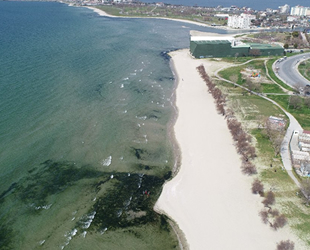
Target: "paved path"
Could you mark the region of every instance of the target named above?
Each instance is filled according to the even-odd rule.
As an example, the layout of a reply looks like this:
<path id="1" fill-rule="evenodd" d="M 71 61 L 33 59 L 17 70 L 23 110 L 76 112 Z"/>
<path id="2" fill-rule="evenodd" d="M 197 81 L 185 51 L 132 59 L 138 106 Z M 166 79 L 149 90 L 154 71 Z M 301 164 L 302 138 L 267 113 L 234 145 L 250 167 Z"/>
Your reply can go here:
<path id="1" fill-rule="evenodd" d="M 300 187 L 300 183 L 299 182 L 294 175 L 292 171 L 291 157 L 289 148 L 289 144 L 293 131 L 296 130 L 302 131 L 303 129 L 302 128 L 296 119 L 281 106 L 277 103 L 276 102 L 260 93 L 255 92 L 251 91 L 245 87 L 238 84 L 229 80 L 227 80 L 219 76 L 218 73 L 223 70 L 227 68 L 234 67 L 232 66 L 227 66 L 221 68 L 214 73 L 217 78 L 221 80 L 232 84 L 246 90 L 255 95 L 259 96 L 264 99 L 272 103 L 278 107 L 285 113 L 289 120 L 289 126 L 282 142 L 280 154 L 282 159 L 283 165 L 289 175 L 296 184 L 299 188 Z M 253 59 L 238 65 L 233 65 L 236 66 L 243 65 L 249 62 L 255 60 Z M 268 75 L 270 78 L 269 74 Z"/>

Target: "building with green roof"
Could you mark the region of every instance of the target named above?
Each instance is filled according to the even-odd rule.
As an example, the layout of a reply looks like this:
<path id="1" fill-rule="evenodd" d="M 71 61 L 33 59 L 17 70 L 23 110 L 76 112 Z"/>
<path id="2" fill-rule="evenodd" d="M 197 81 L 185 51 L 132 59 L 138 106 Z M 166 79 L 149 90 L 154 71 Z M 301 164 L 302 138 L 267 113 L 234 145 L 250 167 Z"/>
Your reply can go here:
<path id="1" fill-rule="evenodd" d="M 190 51 L 192 55 L 196 58 L 200 58 L 221 57 L 229 57 L 231 54 L 231 42 L 227 40 L 207 40 L 203 41 L 191 41 L 190 44 Z"/>
<path id="2" fill-rule="evenodd" d="M 282 46 L 273 44 L 266 44 L 252 43 L 248 43 L 249 47 L 250 45 L 250 50 L 249 55 L 266 56 L 283 56 L 284 54 L 284 49 Z"/>
<path id="3" fill-rule="evenodd" d="M 284 48 L 279 45 L 270 44 L 248 43 L 242 43 L 231 40 L 210 39 L 210 40 L 206 37 L 200 40 L 196 38 L 195 40 L 191 38 L 190 45 L 190 52 L 194 58 L 211 58 L 234 57 L 261 56 L 280 56 L 284 55 Z"/>

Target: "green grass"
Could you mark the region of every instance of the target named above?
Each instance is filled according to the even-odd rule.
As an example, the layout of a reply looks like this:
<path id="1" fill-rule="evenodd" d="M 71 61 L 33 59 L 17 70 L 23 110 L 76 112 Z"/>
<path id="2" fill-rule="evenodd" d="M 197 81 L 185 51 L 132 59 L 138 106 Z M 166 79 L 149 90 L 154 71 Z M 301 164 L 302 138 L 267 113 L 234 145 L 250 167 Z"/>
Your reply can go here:
<path id="1" fill-rule="evenodd" d="M 262 88 L 262 92 L 265 93 L 284 93 L 283 91 L 278 85 L 274 84 L 269 84 L 263 83 L 261 84 Z"/>
<path id="2" fill-rule="evenodd" d="M 299 64 L 299 65 L 298 69 L 301 74 L 308 80 L 310 81 L 310 60 L 307 60 L 303 62 Z"/>
<path id="3" fill-rule="evenodd" d="M 310 234 L 310 209 L 304 205 L 305 200 L 301 195 L 297 196 L 296 192 L 301 192 L 283 168 L 281 157 L 275 154 L 271 143 L 263 129 L 252 124 L 258 124 L 271 115 L 279 117 L 284 117 L 288 120 L 281 109 L 258 96 L 246 93 L 241 89 L 225 82 L 221 82 L 218 86 L 228 95 L 229 104 L 241 120 L 243 126 L 252 128 L 248 130 L 255 139 L 254 141 L 258 156 L 255 162 L 258 169 L 258 177 L 263 183 L 266 191 L 272 189 L 276 197 L 276 204 L 272 206 L 276 208 L 288 218 L 288 224 L 305 243 L 310 246 L 309 236 Z M 305 129 L 310 129 L 310 109 L 304 106 L 299 110 L 294 110 L 293 107 L 288 107 L 288 111 L 293 114 Z M 238 75 L 238 82 L 242 84 L 240 71 L 243 67 L 247 67 L 252 64 L 235 67 L 221 71 L 221 76 L 227 79 L 233 74 Z M 267 95 L 278 103 L 286 110 L 289 99 L 289 95 Z M 267 92 L 282 93 L 281 88 L 274 84 L 266 84 L 262 83 L 263 92 Z M 270 68 L 269 73 L 273 73 Z"/>

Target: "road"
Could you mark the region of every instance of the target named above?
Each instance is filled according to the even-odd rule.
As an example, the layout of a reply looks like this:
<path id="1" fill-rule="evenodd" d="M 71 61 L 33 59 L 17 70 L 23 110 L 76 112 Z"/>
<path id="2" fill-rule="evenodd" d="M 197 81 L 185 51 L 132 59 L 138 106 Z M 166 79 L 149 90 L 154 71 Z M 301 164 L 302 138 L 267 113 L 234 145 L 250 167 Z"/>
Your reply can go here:
<path id="1" fill-rule="evenodd" d="M 307 86 L 305 85 L 310 85 L 310 82 L 306 79 L 299 73 L 298 68 L 299 63 L 305 60 L 310 58 L 310 53 L 305 53 L 297 55 L 291 57 L 287 57 L 287 58 L 280 61 L 275 62 L 273 66 L 275 72 L 277 72 L 276 68 L 278 68 L 278 73 L 276 73 L 278 77 L 279 78 L 285 83 L 290 86 L 297 88 Z"/>

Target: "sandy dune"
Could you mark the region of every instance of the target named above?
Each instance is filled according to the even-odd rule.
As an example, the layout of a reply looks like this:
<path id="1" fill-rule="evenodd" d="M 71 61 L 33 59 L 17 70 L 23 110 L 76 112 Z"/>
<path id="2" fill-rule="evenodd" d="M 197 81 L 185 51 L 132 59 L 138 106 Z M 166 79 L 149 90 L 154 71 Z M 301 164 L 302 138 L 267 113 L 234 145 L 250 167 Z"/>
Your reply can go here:
<path id="1" fill-rule="evenodd" d="M 303 249 L 300 242 L 290 231 L 288 226 L 276 232 L 261 222 L 258 212 L 262 209 L 261 198 L 252 194 L 250 190 L 252 179 L 242 174 L 240 170 L 241 163 L 234 147 L 232 139 L 223 117 L 217 114 L 212 96 L 208 93 L 207 88 L 195 68 L 203 63 L 207 72 L 212 66 L 212 62 L 207 60 L 195 60 L 190 57 L 188 50 L 172 52 L 172 58 L 179 80 L 176 92 L 176 103 L 179 113 L 175 126 L 175 134 L 181 150 L 182 158 L 180 170 L 176 177 L 164 185 L 163 191 L 155 207 L 156 211 L 162 211 L 171 217 L 179 226 L 184 233 L 190 248 L 194 250 L 224 250 L 228 249 L 235 250 L 247 249 L 254 250 L 276 250 L 276 242 L 289 239 L 295 241 L 295 249 Z"/>

